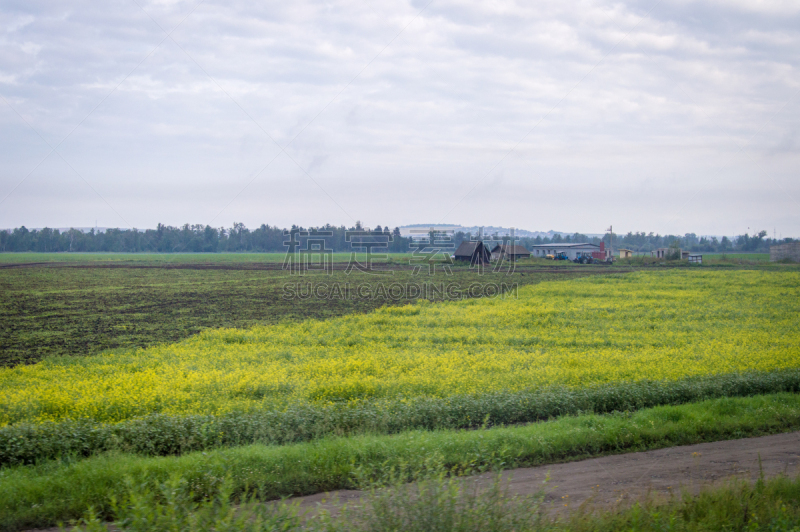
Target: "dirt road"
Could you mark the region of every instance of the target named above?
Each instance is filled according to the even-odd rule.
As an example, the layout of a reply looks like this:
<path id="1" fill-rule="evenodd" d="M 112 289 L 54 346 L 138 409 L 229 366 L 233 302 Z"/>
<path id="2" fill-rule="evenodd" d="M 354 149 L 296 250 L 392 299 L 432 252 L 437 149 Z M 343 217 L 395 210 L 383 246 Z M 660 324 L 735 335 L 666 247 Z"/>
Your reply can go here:
<path id="1" fill-rule="evenodd" d="M 566 463 L 519 469 L 507 471 L 510 493 L 516 495 L 533 495 L 545 488 L 547 501 L 553 509 L 574 508 L 591 499 L 591 504 L 605 506 L 629 499 L 636 499 L 648 493 L 665 495 L 685 487 L 695 492 L 702 487 L 735 477 L 754 480 L 759 476 L 759 456 L 765 477 L 772 477 L 779 474 L 800 475 L 800 431 L 785 434 L 676 447 L 652 451 L 617 455 Z M 358 504 L 362 491 L 342 491 L 295 498 L 302 506 L 309 509 L 324 508 L 335 512 L 338 505 L 330 501 L 338 497 L 339 503 Z M 487 486 L 492 480 L 492 475 L 482 475 L 471 480 Z M 549 473 L 550 478 L 546 485 L 542 484 Z"/>
<path id="2" fill-rule="evenodd" d="M 800 431 L 770 436 L 708 443 L 644 452 L 623 454 L 566 463 L 511 470 L 504 473 L 508 480 L 509 492 L 514 495 L 534 495 L 544 488 L 547 494 L 545 500 L 555 512 L 576 508 L 586 501 L 593 505 L 610 506 L 620 501 L 638 498 L 648 493 L 668 495 L 672 491 L 687 488 L 693 491 L 734 477 L 755 480 L 759 474 L 759 456 L 764 475 L 768 478 L 781 474 L 794 475 L 800 474 Z M 335 514 L 342 503 L 358 506 L 362 491 L 342 490 L 334 492 L 289 499 L 288 502 L 300 502 L 301 512 L 308 510 L 310 515 L 323 508 Z M 494 476 L 487 474 L 464 480 L 478 483 L 478 487 L 489 486 Z M 58 532 L 57 527 L 27 532 Z M 542 484 L 549 473 L 548 484 Z"/>

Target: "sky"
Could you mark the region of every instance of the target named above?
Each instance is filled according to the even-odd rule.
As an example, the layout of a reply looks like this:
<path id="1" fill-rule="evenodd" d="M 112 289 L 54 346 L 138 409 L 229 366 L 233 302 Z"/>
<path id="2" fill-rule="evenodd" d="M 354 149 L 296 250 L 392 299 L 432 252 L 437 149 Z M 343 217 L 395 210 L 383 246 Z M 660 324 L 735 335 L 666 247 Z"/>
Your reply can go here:
<path id="1" fill-rule="evenodd" d="M 202 0 L 2 1 L 0 13 L 0 227 L 88 227 L 154 228 L 156 224 L 269 225 L 400 225 L 418 223 L 485 225 L 590 233 L 634 231 L 731 235 L 761 231 L 800 238 L 800 3 L 795 0 L 500 1 L 398 0 L 262 2 Z"/>

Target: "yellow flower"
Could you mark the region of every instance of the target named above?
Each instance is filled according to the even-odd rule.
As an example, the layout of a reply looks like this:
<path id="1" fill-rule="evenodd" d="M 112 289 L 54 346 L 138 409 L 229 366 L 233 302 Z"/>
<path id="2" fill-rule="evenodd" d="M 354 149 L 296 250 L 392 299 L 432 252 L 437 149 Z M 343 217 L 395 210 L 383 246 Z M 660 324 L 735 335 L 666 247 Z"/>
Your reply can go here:
<path id="1" fill-rule="evenodd" d="M 755 370 L 763 371 L 800 366 L 800 329 L 795 318 L 800 312 L 800 274 L 791 272 L 738 271 L 730 272 L 671 271 L 639 273 L 543 283 L 519 289 L 518 299 L 489 299 L 382 309 L 369 314 L 252 328 L 209 330 L 182 342 L 120 354 L 51 359 L 35 365 L 0 369 L 0 425 L 17 422 L 87 418 L 114 423 L 156 412 L 179 414 L 249 411 L 307 401 L 328 404 L 335 401 L 357 402 L 375 398 L 406 399 L 418 396 L 444 397 L 507 390 L 535 389 L 555 385 L 583 387 L 591 384 L 644 379 L 674 380 L 690 376 Z"/>

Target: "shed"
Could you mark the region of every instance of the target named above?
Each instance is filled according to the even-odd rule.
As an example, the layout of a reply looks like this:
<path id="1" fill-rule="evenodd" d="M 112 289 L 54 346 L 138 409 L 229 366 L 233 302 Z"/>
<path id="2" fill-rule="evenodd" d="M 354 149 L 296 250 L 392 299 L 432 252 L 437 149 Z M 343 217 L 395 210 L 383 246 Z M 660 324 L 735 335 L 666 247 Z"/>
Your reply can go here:
<path id="1" fill-rule="evenodd" d="M 784 260 L 788 260 L 796 262 L 800 262 L 800 242 L 791 242 L 782 244 L 770 246 L 770 261 L 773 262 Z"/>
<path id="2" fill-rule="evenodd" d="M 676 251 L 679 253 L 681 258 L 685 258 L 688 257 L 688 252 L 683 252 L 679 249 L 673 248 L 658 248 L 658 249 L 651 251 L 651 257 L 662 259 L 667 259 L 670 255 Z"/>
<path id="3" fill-rule="evenodd" d="M 464 241 L 458 247 L 453 256 L 454 260 L 469 261 L 471 265 L 480 264 L 488 264 L 490 261 L 490 253 L 488 249 L 483 243 L 482 241 Z"/>
<path id="4" fill-rule="evenodd" d="M 691 264 L 692 263 L 702 264 L 702 254 L 691 254 L 688 256 L 688 260 Z"/>
<path id="5" fill-rule="evenodd" d="M 496 260 L 503 259 L 515 261 L 521 258 L 529 258 L 531 254 L 524 246 L 516 245 L 502 245 L 498 244 L 491 252 L 491 260 Z"/>
<path id="6" fill-rule="evenodd" d="M 619 255 L 621 259 L 626 258 L 631 258 L 633 255 L 633 251 L 628 249 L 619 249 Z"/>

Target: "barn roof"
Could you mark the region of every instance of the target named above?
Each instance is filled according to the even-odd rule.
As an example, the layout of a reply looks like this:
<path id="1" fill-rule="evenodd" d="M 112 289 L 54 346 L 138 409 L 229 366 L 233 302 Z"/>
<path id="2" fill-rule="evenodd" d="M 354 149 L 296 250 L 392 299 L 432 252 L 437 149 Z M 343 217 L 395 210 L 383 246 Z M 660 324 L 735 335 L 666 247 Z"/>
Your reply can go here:
<path id="1" fill-rule="evenodd" d="M 457 249 L 454 254 L 456 257 L 460 256 L 471 257 L 475 253 L 479 246 L 483 248 L 483 243 L 479 241 L 463 241 Z"/>
<path id="2" fill-rule="evenodd" d="M 523 246 L 519 245 L 498 245 L 492 250 L 492 253 L 502 251 L 509 255 L 530 255 L 530 251 Z"/>

